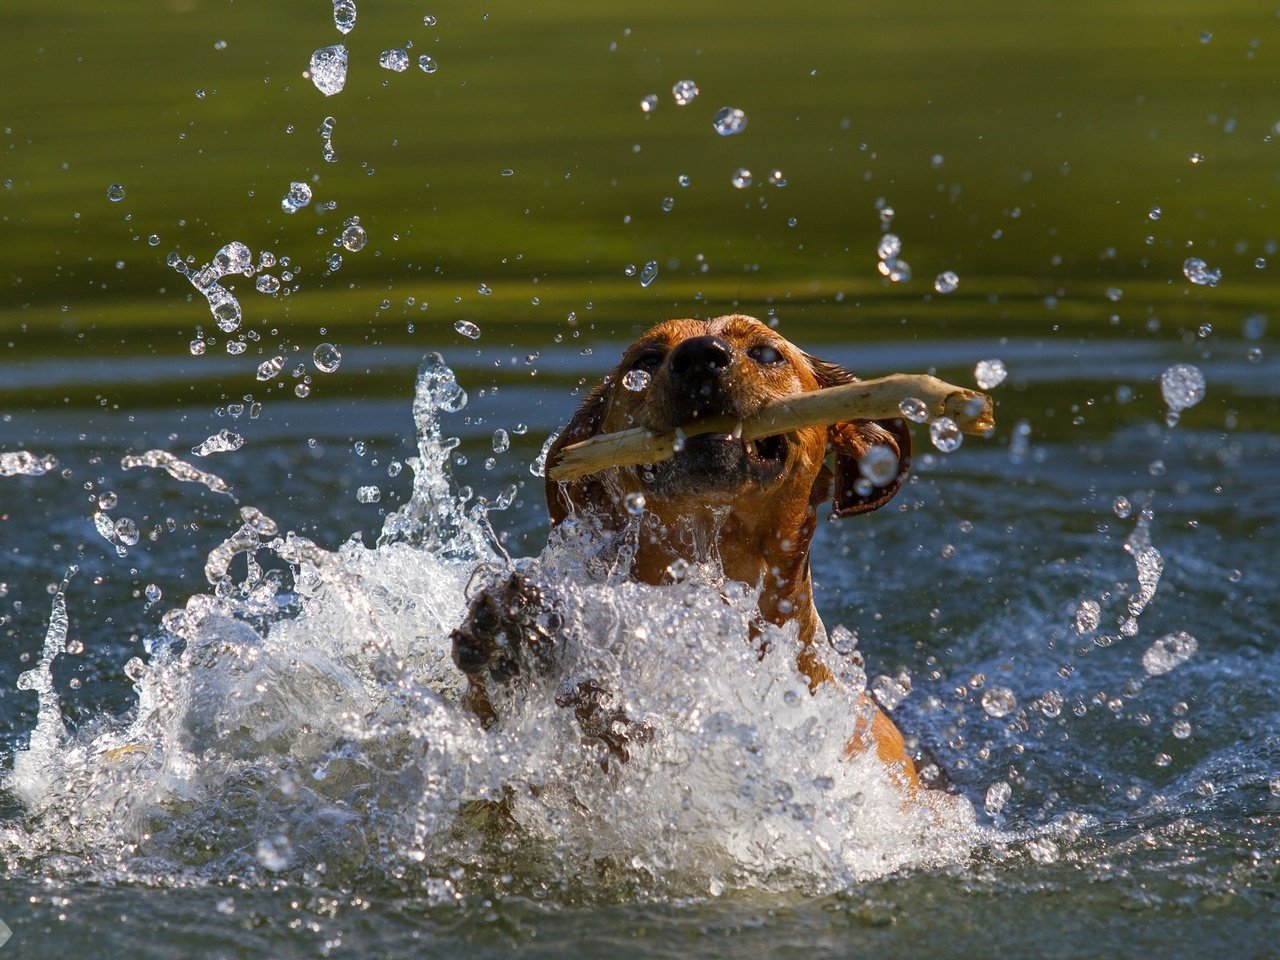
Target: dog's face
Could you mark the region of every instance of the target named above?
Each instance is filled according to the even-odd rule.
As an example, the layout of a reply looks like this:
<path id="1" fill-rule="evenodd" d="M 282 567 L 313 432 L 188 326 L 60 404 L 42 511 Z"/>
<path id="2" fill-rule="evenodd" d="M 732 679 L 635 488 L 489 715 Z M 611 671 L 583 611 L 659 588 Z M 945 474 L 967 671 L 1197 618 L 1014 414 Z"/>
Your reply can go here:
<path id="1" fill-rule="evenodd" d="M 736 512 L 740 531 L 773 531 L 784 546 L 807 553 L 815 505 L 834 498 L 836 515 L 845 516 L 877 508 L 891 498 L 907 476 L 911 441 L 902 420 L 878 422 L 860 421 L 804 429 L 748 443 L 730 434 L 689 435 L 675 456 L 657 464 L 615 468 L 567 485 L 548 480 L 547 495 L 553 522 L 558 523 L 573 511 L 592 513 L 616 529 L 627 521 L 627 505 L 643 494 L 646 511 L 667 525 L 716 510 Z M 846 370 L 810 356 L 753 317 L 735 315 L 709 320 L 671 320 L 653 327 L 627 348 L 619 364 L 591 394 L 548 454 L 552 463 L 561 448 L 593 435 L 640 427 L 658 432 L 689 431 L 704 417 L 752 418 L 768 401 L 855 380 Z M 860 475 L 858 461 L 876 444 L 888 447 L 900 464 L 893 479 L 878 488 Z M 835 451 L 835 473 L 823 466 L 828 454 Z"/>

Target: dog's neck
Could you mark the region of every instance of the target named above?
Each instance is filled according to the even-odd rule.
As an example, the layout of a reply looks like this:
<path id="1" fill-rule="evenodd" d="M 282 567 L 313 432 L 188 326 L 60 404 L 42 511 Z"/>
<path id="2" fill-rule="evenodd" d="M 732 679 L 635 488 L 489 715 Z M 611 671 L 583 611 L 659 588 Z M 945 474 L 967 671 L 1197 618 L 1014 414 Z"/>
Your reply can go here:
<path id="1" fill-rule="evenodd" d="M 733 507 L 706 507 L 670 514 L 660 508 L 649 511 L 640 524 L 631 571 L 634 579 L 651 584 L 671 582 L 673 565 L 718 563 L 726 578 L 760 588 L 759 608 L 763 619 L 778 626 L 797 621 L 801 643 L 809 644 L 820 631 L 820 622 L 813 601 L 808 552 L 816 524 L 816 512 L 810 507 L 805 513 L 778 527 L 764 527 L 760 517 Z"/>

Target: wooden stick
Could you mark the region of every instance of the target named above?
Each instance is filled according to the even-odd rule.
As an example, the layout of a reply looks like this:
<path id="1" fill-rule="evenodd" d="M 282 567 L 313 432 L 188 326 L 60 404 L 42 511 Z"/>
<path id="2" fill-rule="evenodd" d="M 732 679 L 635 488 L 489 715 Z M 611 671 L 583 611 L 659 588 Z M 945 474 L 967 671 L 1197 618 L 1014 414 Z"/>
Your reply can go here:
<path id="1" fill-rule="evenodd" d="M 711 433 L 731 433 L 740 426 L 742 440 L 754 440 L 806 427 L 857 419 L 889 419 L 903 416 L 900 406 L 906 399 L 919 399 L 927 410 L 928 421 L 947 415 L 965 434 L 986 435 L 995 427 L 991 397 L 926 375 L 897 374 L 790 396 L 766 404 L 755 417 L 741 422 L 727 417 L 709 417 L 686 424 L 680 432 L 656 434 L 642 427 L 596 436 L 564 448 L 547 472 L 551 479 L 559 481 L 575 480 L 607 468 L 658 462 L 674 456 L 679 433 L 689 436 Z"/>

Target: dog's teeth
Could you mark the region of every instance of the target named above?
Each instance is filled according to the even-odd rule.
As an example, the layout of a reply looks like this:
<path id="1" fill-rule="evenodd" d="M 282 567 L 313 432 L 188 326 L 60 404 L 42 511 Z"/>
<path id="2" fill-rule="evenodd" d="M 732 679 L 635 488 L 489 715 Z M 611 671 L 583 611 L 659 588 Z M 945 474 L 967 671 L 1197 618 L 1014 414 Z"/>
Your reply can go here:
<path id="1" fill-rule="evenodd" d="M 758 456 L 756 445 L 754 440 L 749 440 L 744 444 L 747 454 L 754 456 Z"/>
<path id="2" fill-rule="evenodd" d="M 741 421 L 738 421 L 735 425 L 732 431 L 731 435 L 734 440 L 740 440 L 742 435 L 743 425 Z"/>

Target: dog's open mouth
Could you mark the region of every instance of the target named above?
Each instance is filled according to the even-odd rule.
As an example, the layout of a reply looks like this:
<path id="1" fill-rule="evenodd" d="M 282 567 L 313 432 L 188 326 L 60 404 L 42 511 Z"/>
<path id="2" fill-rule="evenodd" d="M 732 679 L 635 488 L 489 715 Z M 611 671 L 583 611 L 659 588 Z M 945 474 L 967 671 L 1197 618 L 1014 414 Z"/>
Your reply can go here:
<path id="1" fill-rule="evenodd" d="M 643 465 L 639 471 L 647 487 L 656 492 L 705 492 L 715 490 L 735 490 L 751 483 L 759 484 L 773 480 L 782 472 L 789 444 L 785 435 L 745 441 L 736 433 L 706 433 L 685 438 L 674 456 L 660 463 Z"/>

